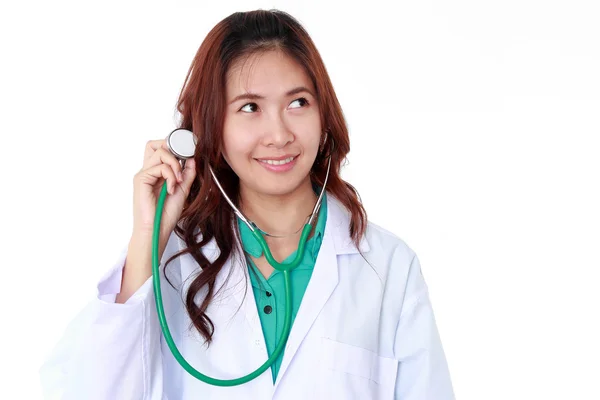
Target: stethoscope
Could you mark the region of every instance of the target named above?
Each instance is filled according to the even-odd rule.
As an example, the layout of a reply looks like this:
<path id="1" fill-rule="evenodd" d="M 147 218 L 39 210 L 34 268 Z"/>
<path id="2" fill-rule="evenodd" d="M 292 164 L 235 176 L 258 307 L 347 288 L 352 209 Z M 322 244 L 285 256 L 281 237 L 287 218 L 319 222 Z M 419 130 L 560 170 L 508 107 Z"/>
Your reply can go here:
<path id="1" fill-rule="evenodd" d="M 304 254 L 307 239 L 311 231 L 314 220 L 318 214 L 321 204 L 329 174 L 331 157 L 329 158 L 325 180 L 312 213 L 302 231 L 296 255 L 293 261 L 289 263 L 280 263 L 275 260 L 263 236 L 268 234 L 257 227 L 255 223 L 247 219 L 228 197 L 210 166 L 209 170 L 216 184 L 223 196 L 232 208 L 236 216 L 247 225 L 262 248 L 266 259 L 273 268 L 283 273 L 285 293 L 285 315 L 283 331 L 277 346 L 265 363 L 253 372 L 245 376 L 235 379 L 218 379 L 207 376 L 199 372 L 186 361 L 177 348 L 174 342 L 167 323 L 163 306 L 159 274 L 159 249 L 160 225 L 168 186 L 166 180 L 163 186 L 157 202 L 153 233 L 152 262 L 153 284 L 157 311 L 160 325 L 166 342 L 176 360 L 189 374 L 206 383 L 217 386 L 234 386 L 248 382 L 259 376 L 271 366 L 282 352 L 288 339 L 291 328 L 292 306 L 291 281 L 290 272 L 300 264 Z M 188 130 L 180 128 L 171 132 L 166 139 L 166 144 L 175 157 L 184 165 L 186 160 L 193 157 L 196 149 L 196 142 L 194 134 Z"/>

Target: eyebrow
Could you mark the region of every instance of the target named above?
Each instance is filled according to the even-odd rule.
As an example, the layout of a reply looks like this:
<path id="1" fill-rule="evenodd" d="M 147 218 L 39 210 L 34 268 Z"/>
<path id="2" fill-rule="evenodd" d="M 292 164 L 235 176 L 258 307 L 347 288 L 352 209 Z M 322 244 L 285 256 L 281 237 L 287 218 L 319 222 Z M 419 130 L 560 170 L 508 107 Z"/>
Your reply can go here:
<path id="1" fill-rule="evenodd" d="M 246 92 L 248 93 L 241 94 L 232 99 L 228 104 L 231 104 L 240 100 L 255 100 L 264 99 L 265 97 L 261 95 L 254 93 Z M 288 97 L 299 93 L 306 92 L 315 97 L 317 97 L 309 89 L 303 86 L 299 86 L 290 90 L 285 93 L 285 96 Z"/>

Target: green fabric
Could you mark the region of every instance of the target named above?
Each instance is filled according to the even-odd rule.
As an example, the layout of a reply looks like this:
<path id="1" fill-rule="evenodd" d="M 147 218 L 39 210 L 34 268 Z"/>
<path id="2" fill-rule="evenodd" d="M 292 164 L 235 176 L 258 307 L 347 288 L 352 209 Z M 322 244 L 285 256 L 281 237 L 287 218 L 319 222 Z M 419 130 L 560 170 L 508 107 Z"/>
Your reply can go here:
<path id="1" fill-rule="evenodd" d="M 258 269 L 250 257 L 246 257 L 249 262 L 248 268 L 264 336 L 269 356 L 273 353 L 283 330 L 285 311 L 285 293 L 283 273 L 275 269 L 267 280 Z M 304 256 L 299 266 L 291 271 L 292 303 L 292 324 L 293 324 L 313 270 L 322 241 L 327 217 L 327 203 L 326 194 L 324 194 L 313 236 L 307 242 Z M 245 223 L 238 218 L 238 224 L 243 247 L 246 253 L 256 258 L 262 257 L 263 252 L 261 246 Z M 271 367 L 272 377 L 275 382 L 283 357 L 283 351 Z M 293 260 L 296 254 L 297 249 L 283 261 L 288 262 Z M 264 311 L 266 306 L 271 306 L 272 312 L 268 314 Z M 272 296 L 267 296 L 268 292 Z"/>

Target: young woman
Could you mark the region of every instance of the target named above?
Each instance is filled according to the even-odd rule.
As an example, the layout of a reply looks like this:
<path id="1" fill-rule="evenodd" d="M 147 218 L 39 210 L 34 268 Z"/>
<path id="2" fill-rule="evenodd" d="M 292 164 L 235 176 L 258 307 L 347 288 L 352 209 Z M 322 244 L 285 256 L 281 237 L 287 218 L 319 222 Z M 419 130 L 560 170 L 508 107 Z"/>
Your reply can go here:
<path id="1" fill-rule="evenodd" d="M 73 322 L 53 355 L 41 369 L 43 387 L 48 398 L 73 399 L 361 399 L 445 400 L 454 398 L 448 369 L 418 258 L 402 240 L 368 221 L 355 189 L 340 178 L 340 167 L 349 150 L 349 137 L 344 117 L 322 60 L 312 40 L 298 22 L 285 12 L 260 11 L 233 14 L 215 26 L 201 45 L 189 71 L 178 102 L 182 128 L 192 131 L 196 141 L 195 155 L 182 167 L 162 139 L 147 142 L 143 166 L 134 178 L 134 228 L 129 245 L 98 285 L 98 295 Z M 165 342 L 157 314 L 151 264 L 153 225 L 158 195 L 165 180 L 168 188 L 160 232 L 162 299 L 173 342 L 190 367 L 220 382 L 206 383 L 184 369 Z M 298 254 L 299 266 L 290 272 L 290 287 L 284 273 L 273 267 L 252 231 L 231 208 L 215 179 L 233 203 L 260 230 L 276 262 L 290 263 Z M 303 253 L 299 254 L 300 232 L 321 197 Z M 248 376 L 273 355 L 273 361 L 259 375 L 238 385 L 229 380 Z M 291 311 L 291 330 L 286 337 L 286 314 Z"/>

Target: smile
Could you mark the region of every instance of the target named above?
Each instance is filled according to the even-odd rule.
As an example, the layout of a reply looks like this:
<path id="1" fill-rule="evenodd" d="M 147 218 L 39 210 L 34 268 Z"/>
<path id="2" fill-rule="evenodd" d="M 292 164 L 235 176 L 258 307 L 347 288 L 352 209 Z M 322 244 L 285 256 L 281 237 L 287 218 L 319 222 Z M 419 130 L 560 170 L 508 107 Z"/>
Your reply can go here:
<path id="1" fill-rule="evenodd" d="M 260 162 L 265 164 L 274 165 L 284 165 L 289 163 L 293 161 L 296 157 L 288 157 L 288 158 L 281 160 L 257 160 Z"/>

